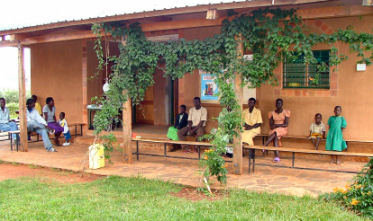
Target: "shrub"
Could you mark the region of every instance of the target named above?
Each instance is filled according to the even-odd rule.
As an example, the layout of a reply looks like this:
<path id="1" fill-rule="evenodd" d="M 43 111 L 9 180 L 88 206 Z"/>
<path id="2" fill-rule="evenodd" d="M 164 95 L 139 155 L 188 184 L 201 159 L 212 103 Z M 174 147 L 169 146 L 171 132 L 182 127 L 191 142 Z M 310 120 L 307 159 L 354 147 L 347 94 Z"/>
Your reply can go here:
<path id="1" fill-rule="evenodd" d="M 19 115 L 15 113 L 18 109 L 19 111 L 19 104 L 17 103 L 7 103 L 6 106 L 9 110 L 10 114 L 10 118 L 13 119 L 17 118 L 18 116 Z"/>
<path id="2" fill-rule="evenodd" d="M 344 188 L 334 188 L 334 192 L 321 196 L 321 198 L 327 201 L 334 201 L 340 204 L 346 208 L 359 214 L 367 216 L 373 219 L 373 157 L 369 162 L 355 178 L 355 182 L 351 185 L 348 185 Z"/>
<path id="3" fill-rule="evenodd" d="M 18 90 L 3 90 L 5 91 L 0 91 L 0 97 L 4 97 L 5 98 L 7 103 L 18 103 L 19 101 L 19 95 Z"/>

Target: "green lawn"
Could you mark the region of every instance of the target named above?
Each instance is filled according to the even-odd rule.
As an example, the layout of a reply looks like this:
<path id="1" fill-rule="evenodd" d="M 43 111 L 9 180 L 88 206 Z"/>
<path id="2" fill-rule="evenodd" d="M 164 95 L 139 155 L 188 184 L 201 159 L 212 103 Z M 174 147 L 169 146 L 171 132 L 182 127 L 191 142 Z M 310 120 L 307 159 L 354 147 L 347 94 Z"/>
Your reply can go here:
<path id="1" fill-rule="evenodd" d="M 295 197 L 272 194 L 264 194 L 248 192 L 241 190 L 230 190 L 229 197 L 215 201 L 206 200 L 194 202 L 172 196 L 170 192 L 178 192 L 182 187 L 174 184 L 140 178 L 128 178 L 111 177 L 89 183 L 81 184 L 62 184 L 41 182 L 37 179 L 25 178 L 0 182 L 0 220 L 7 220 L 277 220 L 364 220 L 339 208 L 334 204 L 322 202 L 310 197 Z"/>

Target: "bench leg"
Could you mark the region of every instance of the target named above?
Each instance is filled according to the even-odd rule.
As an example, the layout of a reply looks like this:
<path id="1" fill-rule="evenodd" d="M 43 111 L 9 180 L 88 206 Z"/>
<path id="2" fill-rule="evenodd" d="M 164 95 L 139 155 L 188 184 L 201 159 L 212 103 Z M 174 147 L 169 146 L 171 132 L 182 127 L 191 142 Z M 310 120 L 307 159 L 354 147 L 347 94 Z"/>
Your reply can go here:
<path id="1" fill-rule="evenodd" d="M 253 174 L 255 171 L 255 149 L 253 149 L 252 152 L 252 157 L 253 161 L 252 170 Z"/>
<path id="2" fill-rule="evenodd" d="M 83 136 L 83 128 L 82 130 L 83 126 L 81 123 L 80 128 L 80 136 Z"/>
<path id="3" fill-rule="evenodd" d="M 75 137 L 77 137 L 77 125 L 75 125 Z"/>
<path id="4" fill-rule="evenodd" d="M 19 144 L 20 142 L 18 138 L 16 138 L 16 149 L 17 153 L 19 149 Z"/>
<path id="5" fill-rule="evenodd" d="M 294 168 L 295 160 L 295 152 L 293 152 L 292 155 L 292 168 Z"/>
<path id="6" fill-rule="evenodd" d="M 139 159 L 139 141 L 136 141 L 136 157 L 138 161 Z"/>
<path id="7" fill-rule="evenodd" d="M 168 144 L 164 143 L 164 156 L 167 157 L 167 145 Z"/>
<path id="8" fill-rule="evenodd" d="M 248 160 L 248 172 L 250 175 L 251 171 L 251 157 L 252 153 L 251 155 L 252 149 L 249 149 Z"/>
<path id="9" fill-rule="evenodd" d="M 198 150 L 198 159 L 200 159 L 201 154 L 200 150 L 200 146 L 197 146 Z"/>
<path id="10" fill-rule="evenodd" d="M 13 151 L 13 139 L 11 139 L 11 134 L 9 135 L 11 147 L 11 151 Z"/>

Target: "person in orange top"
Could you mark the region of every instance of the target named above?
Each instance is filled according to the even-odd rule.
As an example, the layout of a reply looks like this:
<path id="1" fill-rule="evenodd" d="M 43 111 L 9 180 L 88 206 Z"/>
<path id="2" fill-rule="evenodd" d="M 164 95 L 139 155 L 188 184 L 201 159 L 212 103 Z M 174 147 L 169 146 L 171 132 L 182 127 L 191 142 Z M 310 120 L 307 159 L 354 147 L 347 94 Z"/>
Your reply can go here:
<path id="1" fill-rule="evenodd" d="M 286 136 L 288 133 L 288 126 L 290 115 L 290 111 L 283 109 L 283 100 L 279 98 L 279 99 L 276 100 L 276 110 L 269 113 L 268 116 L 271 130 L 269 132 L 269 136 L 265 144 L 264 145 L 268 147 L 269 143 L 273 142 L 275 147 L 282 146 L 281 141 L 281 137 Z M 273 161 L 274 162 L 276 163 L 280 161 L 279 152 L 275 150 L 275 157 Z"/>
<path id="2" fill-rule="evenodd" d="M 34 101 L 35 105 L 34 109 L 39 113 L 39 115 L 43 116 L 42 115 L 42 109 L 41 105 L 37 102 L 37 97 L 36 95 L 32 95 L 31 99 Z"/>

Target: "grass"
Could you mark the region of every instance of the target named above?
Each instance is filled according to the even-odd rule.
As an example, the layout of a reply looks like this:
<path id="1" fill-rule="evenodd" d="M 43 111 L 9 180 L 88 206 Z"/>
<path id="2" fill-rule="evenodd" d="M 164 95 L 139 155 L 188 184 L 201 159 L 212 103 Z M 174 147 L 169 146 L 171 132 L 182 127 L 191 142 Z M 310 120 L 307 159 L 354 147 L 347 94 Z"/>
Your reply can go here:
<path id="1" fill-rule="evenodd" d="M 340 220 L 364 220 L 364 219 L 341 209 L 332 203 L 326 203 L 310 197 L 296 197 L 272 194 L 247 192 L 243 190 L 230 190 L 229 196 L 220 200 L 214 201 L 203 200 L 195 202 L 173 196 L 169 193 L 181 190 L 182 186 L 155 180 L 149 180 L 142 178 L 129 178 L 109 177 L 89 183 L 68 185 L 56 183 L 44 183 L 37 179 L 25 178 L 4 181 L 0 182 L 0 220 L 7 220 Z"/>

